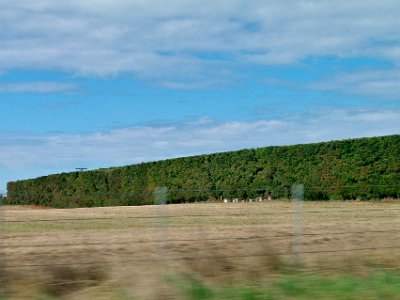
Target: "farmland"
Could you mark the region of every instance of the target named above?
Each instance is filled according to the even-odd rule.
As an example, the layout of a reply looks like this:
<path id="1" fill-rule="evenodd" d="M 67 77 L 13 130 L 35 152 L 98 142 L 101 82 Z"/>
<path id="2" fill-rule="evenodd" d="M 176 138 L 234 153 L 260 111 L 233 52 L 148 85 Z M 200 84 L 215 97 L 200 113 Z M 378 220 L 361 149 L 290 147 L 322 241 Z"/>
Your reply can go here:
<path id="1" fill-rule="evenodd" d="M 296 271 L 323 277 L 343 273 L 364 276 L 380 269 L 397 269 L 400 265 L 400 203 L 393 201 L 379 202 L 305 202 L 301 215 L 302 236 L 300 236 L 302 248 L 301 265 L 294 267 L 292 249 L 294 226 L 293 204 L 288 201 L 271 201 L 259 203 L 202 203 L 155 206 L 61 209 L 52 209 L 28 206 L 5 206 L 1 208 L 1 242 L 2 292 L 16 299 L 29 299 L 33 295 L 47 295 L 69 299 L 96 298 L 102 296 L 106 299 L 158 299 L 188 297 L 184 292 L 188 279 L 198 281 L 215 288 L 240 284 L 262 287 L 272 286 L 289 272 Z"/>

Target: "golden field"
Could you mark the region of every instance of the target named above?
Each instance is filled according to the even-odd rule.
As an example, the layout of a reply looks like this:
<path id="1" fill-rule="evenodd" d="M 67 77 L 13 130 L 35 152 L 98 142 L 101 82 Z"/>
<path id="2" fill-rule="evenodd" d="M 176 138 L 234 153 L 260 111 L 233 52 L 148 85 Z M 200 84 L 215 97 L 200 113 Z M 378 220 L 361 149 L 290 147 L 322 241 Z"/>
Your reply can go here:
<path id="1" fill-rule="evenodd" d="M 198 278 L 212 285 L 247 283 L 266 285 L 283 272 L 300 269 L 304 272 L 331 274 L 342 272 L 364 274 L 376 269 L 397 269 L 400 265 L 400 203 L 394 201 L 376 202 L 306 202 L 300 211 L 289 201 L 269 201 L 258 203 L 211 203 L 156 206 L 58 209 L 18 206 L 5 206 L 0 209 L 1 224 L 0 231 L 1 238 L 0 253 L 2 289 L 11 299 L 32 299 L 32 295 L 47 295 L 69 299 L 179 299 L 181 279 Z M 300 251 L 299 255 L 293 255 L 293 243 L 297 243 Z M 294 266 L 295 258 L 301 265 Z"/>

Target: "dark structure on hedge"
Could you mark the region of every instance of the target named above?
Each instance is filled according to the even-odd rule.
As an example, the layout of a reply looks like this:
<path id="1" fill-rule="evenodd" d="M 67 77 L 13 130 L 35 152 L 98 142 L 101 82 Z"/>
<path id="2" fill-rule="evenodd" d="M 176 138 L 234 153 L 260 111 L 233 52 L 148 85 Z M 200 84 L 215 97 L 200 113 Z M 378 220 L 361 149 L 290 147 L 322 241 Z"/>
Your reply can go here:
<path id="1" fill-rule="evenodd" d="M 400 135 L 388 136 L 289 146 L 269 147 L 165 160 L 122 167 L 80 172 L 64 173 L 27 180 L 8 183 L 7 204 L 27 204 L 57 207 L 81 207 L 123 205 L 136 205 L 153 204 L 153 190 L 159 186 L 166 186 L 169 190 L 169 203 L 225 198 L 252 198 L 260 196 L 276 198 L 290 197 L 290 185 L 298 183 L 305 184 L 305 200 L 354 199 L 376 199 L 388 197 L 400 198 Z"/>

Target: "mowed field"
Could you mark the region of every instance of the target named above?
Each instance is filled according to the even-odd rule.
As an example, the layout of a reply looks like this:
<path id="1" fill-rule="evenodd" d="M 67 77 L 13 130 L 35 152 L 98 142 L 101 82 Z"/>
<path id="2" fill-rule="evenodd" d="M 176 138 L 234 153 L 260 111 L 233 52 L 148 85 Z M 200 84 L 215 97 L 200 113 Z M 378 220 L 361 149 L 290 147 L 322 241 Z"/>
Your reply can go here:
<path id="1" fill-rule="evenodd" d="M 44 293 L 70 299 L 136 299 L 179 299 L 183 281 L 195 278 L 213 285 L 225 285 L 241 283 L 267 285 L 282 273 L 297 269 L 315 274 L 357 273 L 362 275 L 377 269 L 396 269 L 400 267 L 400 203 L 395 201 L 385 202 L 305 202 L 303 208 L 295 210 L 291 201 L 270 201 L 259 203 L 213 203 L 158 206 L 91 208 L 73 209 L 49 209 L 33 207 L 5 206 L 1 208 L 0 237 L 0 260 L 2 291 L 14 299 L 31 299 L 32 295 Z"/>

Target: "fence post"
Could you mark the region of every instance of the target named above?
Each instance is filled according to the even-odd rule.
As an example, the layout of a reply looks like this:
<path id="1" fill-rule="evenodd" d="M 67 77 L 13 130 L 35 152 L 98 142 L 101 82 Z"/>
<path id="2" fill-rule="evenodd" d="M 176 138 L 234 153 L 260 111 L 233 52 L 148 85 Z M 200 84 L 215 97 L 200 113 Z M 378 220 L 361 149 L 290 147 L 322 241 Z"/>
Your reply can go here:
<path id="1" fill-rule="evenodd" d="M 297 267 L 302 267 L 304 262 L 303 259 L 303 220 L 304 214 L 303 216 L 304 193 L 304 185 L 293 185 L 292 188 L 293 215 L 294 228 L 293 229 L 293 242 L 292 246 L 293 264 Z"/>
<path id="2" fill-rule="evenodd" d="M 166 254 L 165 252 L 164 241 L 167 235 L 167 217 L 168 217 L 166 208 L 167 198 L 167 193 L 168 191 L 166 187 L 159 187 L 154 190 L 154 204 L 158 206 L 157 209 L 157 221 L 158 219 L 157 226 L 158 230 L 157 239 L 158 241 L 157 254 L 160 265 L 161 264 Z"/>
<path id="3" fill-rule="evenodd" d="M 165 205 L 167 201 L 167 188 L 165 187 L 156 187 L 154 191 L 154 204 L 157 205 Z"/>

